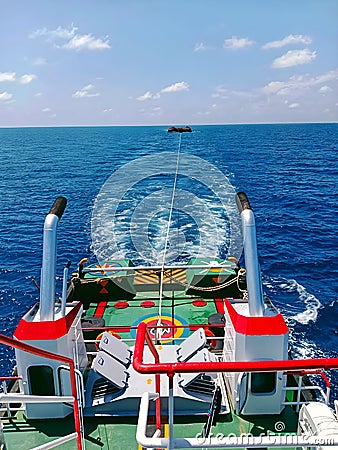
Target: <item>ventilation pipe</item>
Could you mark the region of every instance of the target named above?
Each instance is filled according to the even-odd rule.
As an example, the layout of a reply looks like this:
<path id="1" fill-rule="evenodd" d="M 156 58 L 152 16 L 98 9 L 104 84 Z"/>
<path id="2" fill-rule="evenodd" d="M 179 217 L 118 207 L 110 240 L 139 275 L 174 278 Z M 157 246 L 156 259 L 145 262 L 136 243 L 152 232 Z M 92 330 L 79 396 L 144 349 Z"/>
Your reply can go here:
<path id="1" fill-rule="evenodd" d="M 236 201 L 238 209 L 241 215 L 243 236 L 244 254 L 247 286 L 249 299 L 248 298 L 250 316 L 263 316 L 264 312 L 264 302 L 260 268 L 258 258 L 256 235 L 255 218 L 248 199 L 244 191 L 236 194 Z"/>
<path id="2" fill-rule="evenodd" d="M 58 197 L 55 201 L 45 220 L 43 235 L 43 251 L 40 290 L 40 321 L 54 321 L 55 297 L 56 262 L 57 246 L 57 229 L 58 223 L 61 218 L 66 206 L 67 200 L 63 197 Z"/>

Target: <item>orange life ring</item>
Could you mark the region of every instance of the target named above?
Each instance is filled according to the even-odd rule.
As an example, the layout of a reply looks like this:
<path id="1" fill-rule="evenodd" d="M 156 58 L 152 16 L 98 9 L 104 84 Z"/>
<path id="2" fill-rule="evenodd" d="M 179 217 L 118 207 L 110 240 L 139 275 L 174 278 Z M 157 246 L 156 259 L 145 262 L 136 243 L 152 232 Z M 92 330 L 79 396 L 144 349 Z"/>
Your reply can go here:
<path id="1" fill-rule="evenodd" d="M 214 333 L 209 329 L 207 328 L 205 328 L 205 335 L 208 337 L 215 337 Z M 213 348 L 215 348 L 217 344 L 217 340 L 215 339 L 211 339 L 213 340 L 208 340 L 209 346 Z"/>
<path id="2" fill-rule="evenodd" d="M 96 340 L 95 344 L 96 350 L 99 350 L 99 347 L 100 341 L 102 338 L 104 331 L 97 336 L 95 340 Z M 107 330 L 105 331 L 119 339 L 121 339 L 121 336 L 119 334 L 112 330 Z"/>

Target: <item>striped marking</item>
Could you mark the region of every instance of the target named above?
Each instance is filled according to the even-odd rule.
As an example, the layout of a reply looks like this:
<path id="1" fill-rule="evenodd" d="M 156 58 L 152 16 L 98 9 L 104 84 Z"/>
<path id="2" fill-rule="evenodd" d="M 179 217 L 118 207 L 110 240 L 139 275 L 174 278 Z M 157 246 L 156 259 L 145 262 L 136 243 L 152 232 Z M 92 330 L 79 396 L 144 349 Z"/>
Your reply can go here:
<path id="1" fill-rule="evenodd" d="M 103 301 L 99 302 L 96 308 L 94 315 L 94 317 L 103 317 L 105 309 L 107 305 L 107 303 L 106 301 Z"/>
<path id="2" fill-rule="evenodd" d="M 159 274 L 145 270 L 141 270 L 136 272 L 137 274 L 134 279 L 134 284 L 159 284 Z M 165 283 L 172 283 L 178 280 L 178 281 L 186 283 L 186 271 L 182 269 L 175 269 L 167 273 L 176 279 L 172 280 L 165 271 L 163 281 Z"/>
<path id="3" fill-rule="evenodd" d="M 214 300 L 217 312 L 218 313 L 224 314 L 225 313 L 224 304 L 224 300 L 221 298 L 215 298 Z"/>
<path id="4" fill-rule="evenodd" d="M 137 271 L 137 274 L 134 279 L 134 284 L 158 284 L 159 282 L 159 277 L 158 275 L 154 273 L 150 273 L 147 271 Z"/>

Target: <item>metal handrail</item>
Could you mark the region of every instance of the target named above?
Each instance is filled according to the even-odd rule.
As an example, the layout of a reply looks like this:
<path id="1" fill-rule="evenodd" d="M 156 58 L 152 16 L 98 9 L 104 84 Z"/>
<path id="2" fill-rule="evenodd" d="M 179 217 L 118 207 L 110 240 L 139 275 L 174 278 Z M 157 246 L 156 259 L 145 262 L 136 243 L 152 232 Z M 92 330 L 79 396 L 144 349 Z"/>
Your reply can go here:
<path id="1" fill-rule="evenodd" d="M 74 421 L 76 437 L 77 447 L 78 450 L 83 450 L 82 441 L 80 415 L 77 392 L 75 372 L 75 366 L 74 362 L 71 358 L 53 353 L 46 350 L 40 349 L 25 343 L 16 340 L 7 336 L 0 334 L 0 343 L 41 357 L 50 359 L 62 362 L 69 365 L 70 369 L 70 376 L 72 395 L 71 399 L 72 399 L 74 407 L 73 414 L 74 412 Z"/>
<path id="2" fill-rule="evenodd" d="M 300 372 L 295 372 L 289 371 L 284 374 L 289 375 L 294 375 L 299 376 L 298 386 L 287 386 L 282 389 L 285 391 L 297 392 L 297 401 L 286 401 L 282 403 L 285 405 L 296 405 L 296 411 L 300 411 L 299 410 L 300 405 L 308 403 L 307 401 L 300 401 L 302 391 L 307 391 L 315 390 L 319 392 L 324 400 L 325 404 L 329 404 L 329 400 L 331 389 L 331 385 L 329 380 L 325 373 L 322 370 L 319 369 L 315 370 L 304 370 Z M 307 386 L 302 384 L 303 376 L 308 375 L 313 375 L 316 374 L 320 375 L 324 382 L 326 386 L 326 394 L 321 386 L 313 385 Z"/>
<path id="3" fill-rule="evenodd" d="M 213 438 L 204 438 L 203 443 L 197 438 L 174 438 L 173 431 L 173 376 L 178 373 L 243 372 L 271 372 L 282 371 L 287 373 L 291 371 L 297 374 L 305 374 L 305 371 L 323 369 L 338 369 L 338 358 L 325 358 L 294 360 L 256 361 L 218 362 L 170 362 L 160 363 L 157 350 L 152 340 L 146 323 L 143 322 L 139 324 L 135 343 L 133 363 L 133 369 L 143 374 L 166 374 L 169 378 L 169 400 L 168 404 L 169 426 L 169 438 L 154 437 L 150 438 L 145 435 L 148 413 L 149 399 L 158 399 L 159 393 L 149 396 L 149 393 L 144 393 L 141 400 L 137 433 L 137 442 L 145 448 L 167 448 L 171 450 L 175 448 L 207 448 L 261 447 L 274 447 L 278 446 L 289 447 L 295 447 L 294 437 L 298 438 L 295 446 L 309 446 L 311 438 L 304 438 L 296 436 L 275 436 L 271 440 L 269 436 L 262 438 L 248 437 L 245 443 L 242 437 L 236 438 L 224 438 L 221 443 Z M 143 361 L 145 342 L 155 359 L 155 363 L 150 364 Z M 328 445 L 338 445 L 338 438 L 334 438 Z M 315 437 L 312 444 L 315 445 Z"/>
<path id="4" fill-rule="evenodd" d="M 155 386 L 156 392 L 158 395 L 155 406 L 156 408 L 156 428 L 157 430 L 161 430 L 161 417 L 160 396 L 160 374 L 155 374 Z M 145 338 L 150 350 L 154 357 L 156 365 L 160 363 L 159 355 L 149 333 L 149 329 L 146 329 Z"/>
<path id="5" fill-rule="evenodd" d="M 171 450 L 175 448 L 198 448 L 202 449 L 207 448 L 246 448 L 250 447 L 255 448 L 280 447 L 286 448 L 303 447 L 317 447 L 320 442 L 319 436 L 300 436 L 288 434 L 289 435 L 266 435 L 254 436 L 250 433 L 236 437 L 232 435 L 227 436 L 221 435 L 205 437 L 200 433 L 194 437 L 180 438 L 160 437 L 155 436 L 151 437 L 146 436 L 147 420 L 150 400 L 156 399 L 157 394 L 150 394 L 146 392 L 142 395 L 140 405 L 138 426 L 137 426 L 136 439 L 139 445 L 145 448 L 161 448 Z M 320 446 L 334 446 L 338 445 L 338 437 L 328 437 Z"/>
<path id="6" fill-rule="evenodd" d="M 162 374 L 173 375 L 176 373 L 191 373 L 230 372 L 265 372 L 288 371 L 299 371 L 317 369 L 321 369 L 325 370 L 338 368 L 338 358 L 320 358 L 296 360 L 239 361 L 235 362 L 222 361 L 214 362 L 172 362 L 147 364 L 143 362 L 143 357 L 147 324 L 143 322 L 138 325 L 135 344 L 133 366 L 136 371 L 145 374 Z"/>
<path id="7" fill-rule="evenodd" d="M 163 266 L 138 266 L 102 267 L 87 267 L 82 268 L 83 273 L 107 272 L 132 271 L 143 271 L 160 272 Z M 164 270 L 178 270 L 180 269 L 185 270 L 208 269 L 219 269 L 225 271 L 237 267 L 235 263 L 230 262 L 227 266 L 221 264 L 201 265 L 203 264 L 195 265 L 181 265 L 183 266 L 176 265 L 172 265 L 164 266 Z"/>

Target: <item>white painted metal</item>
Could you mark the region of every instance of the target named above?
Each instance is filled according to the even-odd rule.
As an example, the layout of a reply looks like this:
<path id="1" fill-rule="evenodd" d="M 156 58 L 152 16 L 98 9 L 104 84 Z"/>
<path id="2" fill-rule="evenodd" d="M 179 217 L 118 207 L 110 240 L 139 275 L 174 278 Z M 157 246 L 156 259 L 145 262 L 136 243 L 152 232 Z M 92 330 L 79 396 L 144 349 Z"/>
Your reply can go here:
<path id="1" fill-rule="evenodd" d="M 72 433 L 70 434 L 54 440 L 54 441 L 41 445 L 32 449 L 33 450 L 48 450 L 57 447 L 62 444 L 77 438 L 77 433 Z"/>
<path id="2" fill-rule="evenodd" d="M 266 435 L 254 436 L 250 433 L 236 437 L 223 435 L 218 435 L 215 437 L 204 438 L 200 432 L 200 435 L 193 438 L 173 438 L 171 449 L 194 448 L 204 449 L 207 448 L 243 448 L 253 447 L 257 448 L 276 447 L 290 448 L 295 447 L 318 447 L 318 437 L 314 436 L 276 435 Z M 145 448 L 170 448 L 170 438 L 161 438 L 147 437 L 146 432 L 149 404 L 149 400 L 157 398 L 157 394 L 150 394 L 146 392 L 142 395 L 139 412 L 139 418 L 137 427 L 136 438 L 139 445 Z M 329 436 L 324 446 L 329 449 L 338 445 L 338 436 Z M 169 431 L 170 429 L 170 417 L 169 419 Z"/>
<path id="3" fill-rule="evenodd" d="M 329 406 L 320 402 L 311 402 L 306 405 L 303 405 L 299 413 L 298 434 L 300 436 L 307 436 L 309 440 L 312 439 L 316 439 L 317 443 L 316 450 L 324 450 L 327 443 L 334 441 L 336 446 L 338 443 L 338 423 L 337 418 Z M 334 450 L 338 450 L 338 447 L 334 447 Z"/>
<path id="4" fill-rule="evenodd" d="M 325 404 L 329 404 L 329 390 L 325 393 L 323 389 L 320 386 L 316 385 L 305 386 L 301 384 L 300 385 L 293 387 L 284 387 L 283 391 L 295 391 L 293 392 L 300 390 L 300 392 L 307 391 L 305 390 L 313 391 L 317 391 L 321 395 L 323 399 Z M 300 399 L 293 402 L 287 401 L 283 402 L 284 405 L 294 405 L 299 406 L 303 404 L 307 404 L 309 402 L 307 401 L 301 401 L 299 396 L 296 397 Z M 297 411 L 299 411 L 299 408 L 297 408 Z"/>
<path id="5" fill-rule="evenodd" d="M 38 404 L 46 403 L 62 403 L 66 402 L 70 403 L 74 402 L 74 398 L 71 396 L 46 396 L 34 395 L 18 394 L 12 393 L 14 394 L 0 394 L 0 403 L 40 403 Z"/>
<path id="6" fill-rule="evenodd" d="M 255 221 L 253 211 L 250 209 L 245 209 L 241 212 L 243 239 L 247 286 L 249 299 L 249 310 L 251 316 L 263 316 L 264 310 L 264 301 L 260 269 L 258 258 Z"/>
<path id="7" fill-rule="evenodd" d="M 100 341 L 99 348 L 107 353 L 117 360 L 127 368 L 131 362 L 132 352 L 129 347 L 126 343 L 107 332 L 104 332 Z"/>
<path id="8" fill-rule="evenodd" d="M 84 309 L 81 307 L 73 321 L 73 325 L 69 329 L 67 334 L 55 339 L 45 339 L 43 335 L 38 340 L 31 340 L 29 336 L 22 340 L 38 348 L 45 350 L 74 359 L 74 354 L 77 354 L 76 363 L 79 370 L 79 377 L 84 371 L 88 363 L 86 353 L 81 327 L 81 317 Z M 55 394 L 61 394 L 58 369 L 64 365 L 60 362 L 51 360 L 16 349 L 15 351 L 17 364 L 18 375 L 22 377 L 22 383 L 24 394 L 31 394 L 31 389 L 28 374 L 28 370 L 30 366 L 50 366 L 53 372 Z M 26 416 L 33 419 L 64 417 L 70 413 L 73 408 L 65 403 L 55 405 L 41 404 L 32 404 L 28 403 L 26 409 Z M 33 309 L 24 316 L 22 320 L 31 323 L 39 322 L 39 312 L 32 314 Z M 66 383 L 67 374 L 62 375 L 63 394 L 67 395 L 71 395 L 70 382 Z M 75 302 L 66 306 L 66 316 L 72 313 L 73 308 L 77 308 L 78 302 Z M 61 315 L 61 311 L 55 312 L 55 320 L 65 320 Z"/>
<path id="9" fill-rule="evenodd" d="M 40 321 L 54 321 L 55 290 L 56 264 L 57 240 L 57 226 L 60 218 L 54 214 L 48 214 L 45 220 L 43 235 L 43 251 L 40 288 Z"/>
<path id="10" fill-rule="evenodd" d="M 111 272 L 128 271 L 160 271 L 162 268 L 162 266 L 121 266 L 119 267 L 87 267 L 83 269 L 83 273 L 93 273 L 97 272 L 99 273 L 103 272 L 103 271 L 107 273 Z M 196 264 L 184 265 L 165 265 L 163 270 L 174 270 L 178 269 L 191 270 L 201 269 L 205 270 L 210 269 L 218 269 L 226 271 L 230 269 L 235 269 L 237 266 L 229 261 L 225 261 L 226 265 L 222 263 L 215 264 L 213 260 L 213 263 L 207 264 L 202 264 L 194 265 Z"/>
<path id="11" fill-rule="evenodd" d="M 126 370 L 126 367 L 114 358 L 105 352 L 99 351 L 93 362 L 92 368 L 97 372 L 109 380 L 120 389 L 124 389 L 127 385 L 127 381 L 129 376 Z"/>
<path id="12" fill-rule="evenodd" d="M 207 341 L 206 338 L 205 332 L 203 328 L 200 328 L 197 330 L 181 343 L 176 350 L 177 355 L 177 360 L 181 362 L 186 362 L 194 355 L 205 347 Z"/>
<path id="13" fill-rule="evenodd" d="M 260 334 L 256 335 L 244 334 L 237 331 L 236 330 L 227 309 L 225 311 L 225 318 L 226 324 L 225 331 L 223 355 L 225 361 L 248 361 L 271 360 L 286 360 L 288 357 L 288 333 L 279 335 Z M 278 372 L 276 382 L 276 388 L 274 392 L 263 394 L 256 394 L 251 392 L 251 376 L 245 377 L 239 373 L 226 374 L 226 381 L 232 401 L 235 406 L 236 413 L 251 414 L 276 414 L 280 413 L 284 406 L 285 394 L 285 377 L 282 373 Z M 238 314 L 246 317 L 250 317 L 249 305 L 241 300 L 233 300 L 232 305 Z"/>
<path id="14" fill-rule="evenodd" d="M 67 290 L 67 283 L 69 268 L 68 264 L 64 269 L 63 274 L 62 296 L 61 299 L 61 313 L 62 317 L 64 317 L 66 313 L 66 308 Z"/>

